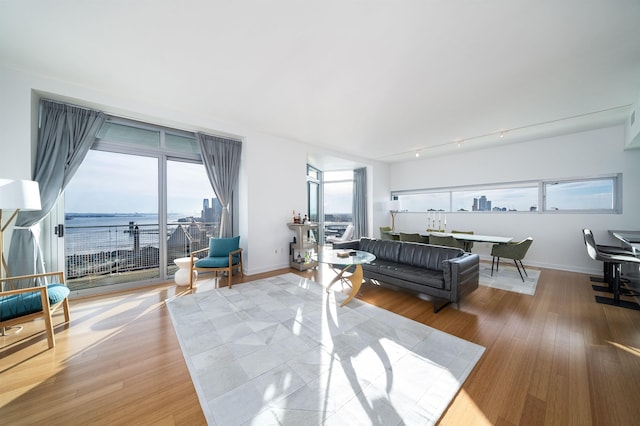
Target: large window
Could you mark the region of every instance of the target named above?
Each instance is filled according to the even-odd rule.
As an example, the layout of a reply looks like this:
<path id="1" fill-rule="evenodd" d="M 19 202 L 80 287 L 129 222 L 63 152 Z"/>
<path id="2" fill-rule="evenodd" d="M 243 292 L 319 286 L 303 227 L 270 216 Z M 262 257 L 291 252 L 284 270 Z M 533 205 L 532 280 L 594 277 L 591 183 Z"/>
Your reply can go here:
<path id="1" fill-rule="evenodd" d="M 392 192 L 392 197 L 400 201 L 400 211 L 415 212 L 428 212 L 432 211 L 453 212 L 574 212 L 601 213 L 621 213 L 621 187 L 622 175 L 615 175 L 557 180 L 559 179 L 459 187 L 401 191 Z"/>
<path id="2" fill-rule="evenodd" d="M 213 192 L 201 160 L 194 134 L 187 132 L 119 119 L 111 118 L 98 133 L 98 139 L 65 190 L 65 252 L 67 275 L 70 287 L 75 291 L 115 284 L 167 280 L 177 269 L 173 261 L 207 245 L 209 236 L 216 235 L 219 228 L 221 207 Z"/>
<path id="3" fill-rule="evenodd" d="M 353 195 L 353 170 L 346 171 L 323 171 L 324 217 L 324 237 L 342 235 L 349 224 L 352 223 Z"/>
<path id="4" fill-rule="evenodd" d="M 614 177 L 609 178 L 602 178 L 586 179 L 574 181 L 564 181 L 546 182 L 544 185 L 544 192 L 546 209 L 558 211 L 582 211 L 586 210 L 607 211 L 619 211 L 618 179 Z"/>

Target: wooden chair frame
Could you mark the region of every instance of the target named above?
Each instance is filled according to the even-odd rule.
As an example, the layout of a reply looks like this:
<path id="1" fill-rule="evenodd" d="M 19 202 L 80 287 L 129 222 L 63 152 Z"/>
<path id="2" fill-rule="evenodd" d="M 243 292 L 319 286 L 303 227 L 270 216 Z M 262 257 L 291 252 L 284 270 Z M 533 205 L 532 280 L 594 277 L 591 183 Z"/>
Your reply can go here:
<path id="1" fill-rule="evenodd" d="M 194 271 L 202 271 L 215 272 L 216 278 L 219 271 L 220 272 L 227 272 L 228 287 L 232 289 L 232 274 L 234 268 L 239 268 L 240 275 L 243 276 L 242 255 L 242 248 L 229 252 L 229 257 L 228 266 L 215 268 L 216 267 L 196 267 L 195 265 L 197 254 L 209 252 L 209 247 L 191 252 L 190 256 L 191 260 L 190 267 L 190 289 L 193 289 L 194 281 Z M 237 264 L 233 265 L 233 256 L 238 254 L 240 259 Z"/>
<path id="2" fill-rule="evenodd" d="M 50 306 L 47 285 L 19 289 L 15 289 L 4 291 L 0 291 L 0 296 L 7 296 L 32 292 L 39 292 L 43 309 L 38 312 L 25 315 L 0 322 L 0 327 L 8 327 L 27 322 L 42 317 L 45 322 L 45 328 L 49 348 L 55 348 L 55 340 L 53 326 L 52 315 L 58 307 L 62 306 L 64 311 L 65 323 L 70 321 L 68 297 L 57 303 Z M 51 273 L 36 274 L 2 278 L 0 280 L 0 289 L 4 289 L 5 283 L 13 281 L 51 277 L 57 277 L 57 283 L 66 285 L 63 272 L 49 272 Z"/>

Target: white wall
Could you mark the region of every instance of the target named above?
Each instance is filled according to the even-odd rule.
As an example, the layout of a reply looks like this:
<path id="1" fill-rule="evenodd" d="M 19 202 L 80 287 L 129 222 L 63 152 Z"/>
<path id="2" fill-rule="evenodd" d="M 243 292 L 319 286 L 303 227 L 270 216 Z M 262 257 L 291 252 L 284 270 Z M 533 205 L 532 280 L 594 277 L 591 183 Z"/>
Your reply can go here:
<path id="1" fill-rule="evenodd" d="M 191 131 L 202 131 L 212 133 L 233 135 L 243 140 L 243 148 L 239 188 L 239 231 L 244 252 L 245 273 L 252 274 L 288 267 L 288 249 L 292 234 L 285 224 L 291 220 L 291 211 L 306 212 L 306 168 L 308 152 L 322 152 L 321 148 L 311 147 L 304 143 L 268 135 L 248 129 L 223 123 L 209 117 L 196 116 L 127 98 L 124 94 L 105 93 L 72 84 L 0 66 L 0 128 L 4 129 L 0 141 L 0 178 L 30 179 L 37 137 L 36 121 L 40 96 L 95 108 L 111 114 Z M 374 211 L 374 200 L 388 199 L 388 166 L 373 162 L 367 165 L 369 182 L 370 229 L 377 218 L 378 212 Z M 357 158 L 358 164 L 366 164 L 363 159 Z M 326 153 L 335 157 L 335 151 Z M 11 240 L 8 234 L 6 244 Z"/>
<path id="2" fill-rule="evenodd" d="M 602 269 L 600 264 L 587 257 L 581 232 L 582 228 L 591 228 L 599 244 L 619 244 L 607 234 L 609 229 L 640 229 L 640 150 L 624 150 L 625 137 L 624 125 L 614 127 L 538 140 L 477 151 L 465 151 L 463 146 L 459 154 L 395 164 L 390 167 L 390 190 L 402 190 L 555 178 L 567 178 L 623 172 L 623 214 L 617 215 L 594 214 L 490 213 L 447 213 L 447 229 L 473 230 L 476 234 L 511 236 L 517 241 L 532 235 L 534 242 L 523 263 L 544 267 L 590 273 L 596 273 Z M 421 213 L 406 213 L 396 215 L 396 230 L 423 231 L 426 227 L 426 215 Z M 490 245 L 476 243 L 473 251 L 489 259 Z"/>
<path id="3" fill-rule="evenodd" d="M 304 211 L 306 203 L 306 188 L 305 184 L 307 149 L 305 144 L 222 123 L 208 117 L 196 116 L 170 110 L 109 93 L 105 93 L 0 66 L 0 126 L 2 133 L 0 140 L 0 178 L 31 179 L 31 163 L 35 156 L 37 104 L 40 95 L 102 110 L 112 114 L 192 131 L 234 135 L 242 138 L 243 142 L 239 197 L 240 202 L 239 227 L 245 258 L 246 273 L 251 274 L 288 266 L 288 243 L 290 236 L 286 223 L 290 220 L 291 210 Z M 4 242 L 9 243 L 9 234 Z"/>
<path id="4" fill-rule="evenodd" d="M 534 265 L 587 272 L 599 271 L 600 266 L 586 257 L 580 231 L 584 227 L 592 228 L 599 243 L 615 242 L 605 233 L 609 229 L 639 229 L 638 213 L 640 209 L 640 150 L 624 150 L 624 128 L 620 126 L 480 151 L 462 151 L 455 155 L 407 162 L 390 166 L 374 162 L 367 164 L 370 201 L 371 235 L 379 236 L 378 226 L 390 225 L 389 213 L 381 206 L 392 190 L 438 187 L 546 178 L 573 177 L 622 172 L 624 176 L 624 213 L 620 215 L 527 214 L 517 215 L 484 214 L 480 215 L 448 214 L 449 228 L 471 229 L 480 234 L 510 235 L 517 239 L 532 235 L 535 240 L 526 261 Z M 0 129 L 0 178 L 30 179 L 32 162 L 35 154 L 37 99 L 39 94 L 100 109 L 113 114 L 193 131 L 232 134 L 243 138 L 243 152 L 240 182 L 240 235 L 245 252 L 246 272 L 250 274 L 286 267 L 288 263 L 288 244 L 292 235 L 286 226 L 292 210 L 304 212 L 306 203 L 305 166 L 310 147 L 300 142 L 272 136 L 220 122 L 210 117 L 197 116 L 160 107 L 112 93 L 106 93 L 10 69 L 0 66 Z M 424 230 L 426 222 L 423 214 L 398 214 L 396 221 L 397 230 Z M 488 256 L 489 246 L 477 244 L 473 250 Z"/>

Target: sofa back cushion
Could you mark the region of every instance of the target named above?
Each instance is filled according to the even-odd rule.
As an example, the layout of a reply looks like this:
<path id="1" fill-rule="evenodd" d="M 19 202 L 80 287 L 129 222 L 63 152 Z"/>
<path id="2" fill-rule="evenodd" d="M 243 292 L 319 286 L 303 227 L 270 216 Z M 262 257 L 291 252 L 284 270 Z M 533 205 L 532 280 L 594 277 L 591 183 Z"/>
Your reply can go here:
<path id="1" fill-rule="evenodd" d="M 359 246 L 359 250 L 366 251 L 375 255 L 377 259 L 395 262 L 398 262 L 400 250 L 403 243 L 399 241 L 385 240 L 380 240 L 365 238 L 361 238 Z"/>
<path id="2" fill-rule="evenodd" d="M 463 250 L 457 248 L 436 246 L 432 245 L 404 242 L 400 250 L 398 259 L 400 263 L 429 269 L 439 271 L 443 271 L 443 261 L 461 256 L 465 253 Z"/>

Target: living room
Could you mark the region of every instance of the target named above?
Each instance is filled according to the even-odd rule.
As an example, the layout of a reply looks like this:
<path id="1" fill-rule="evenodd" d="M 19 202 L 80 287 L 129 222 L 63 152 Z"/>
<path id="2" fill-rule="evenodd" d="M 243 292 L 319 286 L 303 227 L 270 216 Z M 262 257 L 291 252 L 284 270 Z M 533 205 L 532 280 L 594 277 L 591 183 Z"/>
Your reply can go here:
<path id="1" fill-rule="evenodd" d="M 404 134 L 406 141 L 396 143 L 393 126 L 376 130 L 388 140 L 386 151 L 402 158 L 386 161 L 384 151 L 367 145 L 371 127 L 380 117 L 373 112 L 360 115 L 352 102 L 344 110 L 313 94 L 332 88 L 314 86 L 303 94 L 327 102 L 312 110 L 318 123 L 310 132 L 305 127 L 308 116 L 282 107 L 290 101 L 300 111 L 306 106 L 295 95 L 306 78 L 288 74 L 272 91 L 259 92 L 270 96 L 261 121 L 236 121 L 243 102 L 250 114 L 257 114 L 252 103 L 253 86 L 240 83 L 236 94 L 242 102 L 229 104 L 236 114 L 225 116 L 224 99 L 211 101 L 222 93 L 202 83 L 193 87 L 185 87 L 191 73 L 180 68 L 208 49 L 181 54 L 181 45 L 167 36 L 142 42 L 123 56 L 110 56 L 103 62 L 93 59 L 112 73 L 113 81 L 77 58 L 75 48 L 56 57 L 57 44 L 34 43 L 28 29 L 47 22 L 48 5 L 32 13 L 33 22 L 20 31 L 17 18 L 30 9 L 4 5 L 4 14 L 0 62 L 0 125 L 4 135 L 0 140 L 2 178 L 30 179 L 36 150 L 40 99 L 49 99 L 100 110 L 114 115 L 191 131 L 202 131 L 238 137 L 243 143 L 240 175 L 237 231 L 245 254 L 245 274 L 251 278 L 287 268 L 290 236 L 286 226 L 292 209 L 305 212 L 307 203 L 305 175 L 307 163 L 322 167 L 368 168 L 368 214 L 370 235 L 377 236 L 378 227 L 390 225 L 391 216 L 383 206 L 393 191 L 454 187 L 475 184 L 500 184 L 536 180 L 587 178 L 621 173 L 623 211 L 611 214 L 591 213 L 537 212 L 476 214 L 448 211 L 448 227 L 473 230 L 478 234 L 505 235 L 520 239 L 531 236 L 535 239 L 525 261 L 527 266 L 547 269 L 564 278 L 564 273 L 601 274 L 601 264 L 588 258 L 581 233 L 582 228 L 592 228 L 599 243 L 614 244 L 608 229 L 638 229 L 637 212 L 640 208 L 640 149 L 630 130 L 629 117 L 640 105 L 639 60 L 610 57 L 611 61 L 628 67 L 617 72 L 586 73 L 585 81 L 574 76 L 579 67 L 563 70 L 549 85 L 537 85 L 494 100 L 481 88 L 476 96 L 493 105 L 492 113 L 484 113 L 481 99 L 463 98 L 453 83 L 448 88 L 457 100 L 445 106 L 417 104 L 421 121 L 438 121 L 445 113 L 469 128 L 425 136 Z M 158 79 L 166 86 L 145 85 L 157 60 L 143 61 L 135 71 L 107 65 L 132 59 L 142 51 L 181 59 Z M 549 108 L 568 96 L 581 96 L 574 104 L 583 104 L 582 108 L 559 108 L 546 114 L 532 108 L 527 118 L 501 123 L 498 112 L 516 109 L 522 114 L 530 110 L 526 105 L 542 103 Z M 401 213 L 396 216 L 396 229 L 419 232 L 426 229 L 425 213 Z M 479 80 L 500 68 L 471 64 L 465 71 L 458 67 L 452 79 Z M 362 134 L 328 132 L 334 118 L 352 113 Z M 253 85 L 274 72 L 271 63 L 283 60 L 288 51 L 277 51 L 274 58 L 263 52 L 261 71 L 250 79 Z M 383 96 L 370 100 L 364 91 L 342 91 L 327 99 L 338 104 L 350 97 L 361 98 L 357 105 L 388 102 Z M 640 13 L 635 5 L 618 17 L 621 29 L 612 39 L 635 33 L 631 24 Z M 213 55 L 239 61 L 247 45 L 241 43 L 233 47 L 217 46 L 221 51 Z M 74 43 L 87 48 L 93 38 L 78 35 L 95 30 L 89 26 L 65 33 Z M 112 17 L 122 31 L 105 37 L 116 37 L 115 46 L 137 38 L 124 24 Z M 631 58 L 640 57 L 638 42 L 629 37 L 621 50 Z M 477 244 L 474 250 L 490 262 L 490 245 Z M 251 32 L 244 18 L 255 24 L 256 19 L 238 15 L 239 31 Z M 405 127 L 404 115 L 414 115 L 399 107 L 398 128 Z M 446 151 L 431 155 L 429 145 L 446 144 Z M 396 73 L 392 82 L 375 81 L 387 91 L 398 82 Z M 427 81 L 420 92 L 427 93 L 441 82 Z M 347 71 L 351 83 L 367 74 Z M 151 12 L 168 26 L 171 19 L 157 11 Z M 292 123 L 290 131 L 274 124 L 287 120 Z M 375 9 L 377 22 L 385 22 L 382 9 Z M 517 48 L 505 42 L 503 53 L 513 53 Z M 320 68 L 331 75 L 337 62 Z M 551 57 L 557 59 L 570 52 L 559 49 Z M 233 71 L 246 78 L 246 65 Z M 396 66 L 412 69 L 407 58 Z M 380 66 L 378 60 L 367 60 L 366 66 Z M 386 36 L 380 33 L 374 41 L 382 44 Z M 573 41 L 587 51 L 590 43 Z M 346 32 L 355 49 L 361 46 Z M 295 36 L 280 34 L 276 41 Z M 505 39 L 504 34 L 494 34 L 495 40 Z M 430 316 L 433 325 L 444 321 Z M 553 133 L 548 128 L 568 126 Z M 251 54 L 268 50 L 262 45 Z M 600 97 L 606 98 L 606 104 L 595 102 Z M 195 93 L 202 97 L 191 105 Z M 575 91 L 563 91 L 564 83 Z M 589 87 L 581 93 L 575 86 Z M 293 29 L 304 33 L 301 24 Z M 118 85 L 119 76 L 127 85 Z M 519 101 L 501 104 L 510 98 Z M 527 85 L 524 77 L 517 82 Z M 501 58 L 491 57 L 492 64 Z M 463 21 L 473 20 L 465 14 Z M 200 108 L 210 102 L 211 108 Z"/>

